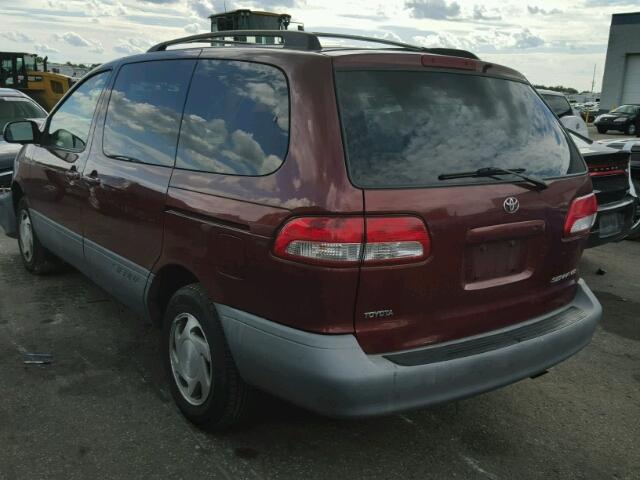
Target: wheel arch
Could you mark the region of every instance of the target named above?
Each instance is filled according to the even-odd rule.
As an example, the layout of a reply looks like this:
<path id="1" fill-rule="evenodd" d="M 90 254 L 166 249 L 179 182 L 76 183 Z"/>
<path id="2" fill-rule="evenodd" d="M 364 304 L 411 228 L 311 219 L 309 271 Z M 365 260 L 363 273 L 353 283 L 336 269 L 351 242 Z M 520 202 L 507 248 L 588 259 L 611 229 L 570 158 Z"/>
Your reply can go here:
<path id="1" fill-rule="evenodd" d="M 150 319 L 153 324 L 158 327 L 162 326 L 164 314 L 168 305 L 170 298 L 176 291 L 185 286 L 194 283 L 199 283 L 200 281 L 196 274 L 191 270 L 180 264 L 167 264 L 160 267 L 154 275 L 147 289 L 145 302 Z"/>
<path id="2" fill-rule="evenodd" d="M 14 211 L 17 216 L 18 206 L 20 201 L 24 195 L 24 192 L 21 186 L 18 182 L 14 181 L 11 185 L 12 196 L 13 204 Z"/>

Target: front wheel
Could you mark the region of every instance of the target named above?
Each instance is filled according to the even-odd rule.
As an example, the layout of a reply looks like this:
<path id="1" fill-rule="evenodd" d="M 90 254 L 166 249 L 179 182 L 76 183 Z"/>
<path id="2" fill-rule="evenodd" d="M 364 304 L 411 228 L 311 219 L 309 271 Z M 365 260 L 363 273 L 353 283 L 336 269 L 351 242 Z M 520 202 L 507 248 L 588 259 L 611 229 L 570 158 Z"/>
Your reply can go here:
<path id="1" fill-rule="evenodd" d="M 164 319 L 162 342 L 163 359 L 171 393 L 175 402 L 184 415 L 197 426 L 210 430 L 221 430 L 237 423 L 243 419 L 248 409 L 248 399 L 251 389 L 241 378 L 228 347 L 222 326 L 215 307 L 201 284 L 192 284 L 178 290 L 171 298 Z"/>
<path id="2" fill-rule="evenodd" d="M 607 129 L 603 127 L 598 126 L 597 129 L 598 133 L 603 134 L 605 134 L 607 131 Z"/>
<path id="3" fill-rule="evenodd" d="M 57 269 L 61 262 L 42 246 L 34 229 L 28 205 L 24 197 L 19 201 L 17 218 L 18 226 L 18 240 L 19 248 L 24 266 L 30 272 L 39 275 L 49 273 Z"/>
<path id="4" fill-rule="evenodd" d="M 635 135 L 637 131 L 636 126 L 636 125 L 632 123 L 626 128 L 626 132 L 624 132 L 628 135 Z"/>

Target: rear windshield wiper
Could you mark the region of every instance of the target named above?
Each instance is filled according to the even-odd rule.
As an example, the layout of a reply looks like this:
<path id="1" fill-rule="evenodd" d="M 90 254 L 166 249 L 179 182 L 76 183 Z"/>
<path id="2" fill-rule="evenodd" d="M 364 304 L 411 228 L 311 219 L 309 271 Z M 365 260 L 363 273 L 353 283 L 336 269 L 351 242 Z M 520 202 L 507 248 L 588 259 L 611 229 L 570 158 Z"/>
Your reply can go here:
<path id="1" fill-rule="evenodd" d="M 447 174 L 442 174 L 438 176 L 438 180 L 445 180 L 461 178 L 468 178 L 491 177 L 502 175 L 513 175 L 533 185 L 537 188 L 541 190 L 548 188 L 548 184 L 543 180 L 531 175 L 526 175 L 522 174 L 527 170 L 523 168 L 509 169 L 505 169 L 497 167 L 485 167 L 474 171 L 453 173 Z"/>

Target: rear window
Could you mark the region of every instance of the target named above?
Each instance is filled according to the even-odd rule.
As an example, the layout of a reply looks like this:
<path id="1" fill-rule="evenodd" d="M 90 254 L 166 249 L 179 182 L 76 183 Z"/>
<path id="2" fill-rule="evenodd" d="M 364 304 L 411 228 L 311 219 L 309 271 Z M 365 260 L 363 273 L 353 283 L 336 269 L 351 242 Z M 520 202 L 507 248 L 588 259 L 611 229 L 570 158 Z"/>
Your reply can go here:
<path id="1" fill-rule="evenodd" d="M 557 95 L 550 95 L 542 94 L 543 97 L 550 107 L 555 114 L 559 117 L 572 114 L 572 110 L 570 105 L 568 101 L 565 97 Z"/>
<path id="2" fill-rule="evenodd" d="M 545 178 L 557 177 L 585 171 L 584 164 L 575 150 L 571 148 L 565 134 L 554 115 L 529 85 L 514 81 L 476 75 L 435 72 L 401 71 L 338 71 L 335 77 L 350 177 L 357 186 L 371 188 L 439 186 L 515 180 L 507 176 L 497 178 L 463 178 L 452 180 L 439 180 L 439 175 L 472 171 L 486 167 L 514 169 L 523 167 L 527 173 Z"/>

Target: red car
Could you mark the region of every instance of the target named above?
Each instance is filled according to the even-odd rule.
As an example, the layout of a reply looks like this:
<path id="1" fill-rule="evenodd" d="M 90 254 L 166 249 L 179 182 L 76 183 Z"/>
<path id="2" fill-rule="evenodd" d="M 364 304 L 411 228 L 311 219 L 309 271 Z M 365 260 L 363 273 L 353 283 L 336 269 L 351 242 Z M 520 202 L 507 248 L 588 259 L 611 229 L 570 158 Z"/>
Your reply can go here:
<path id="1" fill-rule="evenodd" d="M 253 387 L 263 390 L 326 415 L 349 417 L 387 414 L 478 394 L 538 374 L 579 351 L 592 339 L 602 308 L 576 270 L 598 209 L 585 163 L 558 120 L 521 74 L 463 51 L 431 49 L 373 39 L 381 48 L 322 48 L 319 33 L 246 31 L 198 35 L 156 45 L 147 53 L 101 65 L 79 82 L 53 110 L 42 129 L 30 121 L 8 124 L 6 141 L 23 143 L 10 193 L 17 222 L 17 234 L 25 267 L 36 274 L 50 271 L 62 260 L 76 267 L 122 302 L 163 329 L 163 358 L 174 399 L 190 421 L 218 429 L 240 420 Z M 250 46 L 227 39 L 256 35 L 276 38 L 273 44 Z M 199 41 L 206 46 L 167 50 L 168 46 Z"/>

